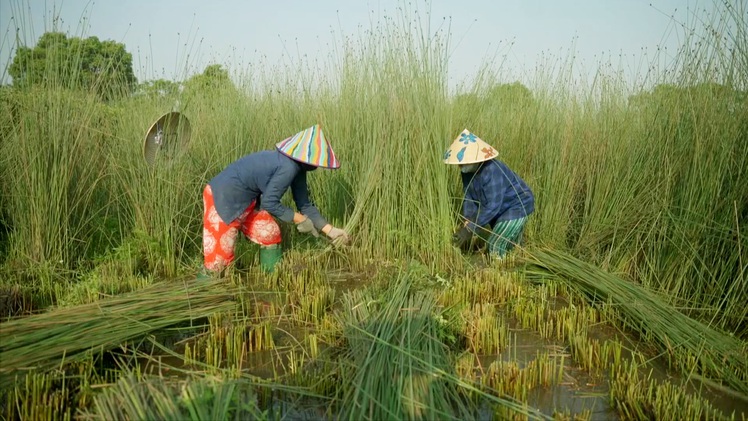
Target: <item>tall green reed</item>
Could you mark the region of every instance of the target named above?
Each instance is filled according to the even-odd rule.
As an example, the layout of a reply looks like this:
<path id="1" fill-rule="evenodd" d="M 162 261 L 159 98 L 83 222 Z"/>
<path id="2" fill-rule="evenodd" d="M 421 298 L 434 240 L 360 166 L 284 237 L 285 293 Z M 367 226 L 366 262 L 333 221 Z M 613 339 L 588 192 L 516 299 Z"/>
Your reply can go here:
<path id="1" fill-rule="evenodd" d="M 81 258 L 81 243 L 98 250 L 108 247 L 89 240 L 97 229 L 121 241 L 121 231 L 144 234 L 149 240 L 150 271 L 171 277 L 200 254 L 203 185 L 227 164 L 247 153 L 272 148 L 275 142 L 319 122 L 343 164 L 338 171 L 316 171 L 308 177 L 315 202 L 329 221 L 350 229 L 356 251 L 381 261 L 414 258 L 440 270 L 460 265 L 459 253 L 448 244 L 461 194 L 456 170 L 440 163 L 443 150 L 465 126 L 499 149 L 500 157 L 525 179 L 536 194 L 537 208 L 528 225 L 527 241 L 569 250 L 596 264 L 627 272 L 633 280 L 670 293 L 673 303 L 725 329 L 737 330 L 745 317 L 746 215 L 744 175 L 747 167 L 745 86 L 744 13 L 727 6 L 708 26 L 732 40 L 728 46 L 715 38 L 688 39 L 671 68 L 660 77 L 647 76 L 661 85 L 652 92 L 629 98 L 630 87 L 604 62 L 587 86 L 572 77 L 573 57 L 559 60 L 556 68 L 538 67 L 532 93 L 505 81 L 505 74 L 481 73 L 467 96 L 449 96 L 447 66 L 450 37 L 410 18 L 414 14 L 385 18 L 359 38 L 345 38 L 335 54 L 316 67 L 301 58 L 286 66 L 258 64 L 227 83 L 216 86 L 188 81 L 178 99 L 194 130 L 185 156 L 169 165 L 148 169 L 142 159 L 142 138 L 148 124 L 173 107 L 176 98 L 133 97 L 105 106 L 96 124 L 91 124 L 102 106 L 89 97 L 49 90 L 30 95 L 32 108 L 50 107 L 41 125 L 33 114 L 22 111 L 11 126 L 3 172 L 13 181 L 4 196 L 32 217 L 9 216 L 15 242 L 11 252 L 29 261 L 70 262 Z M 284 226 L 285 246 L 296 245 L 296 233 Z M 11 172 L 20 158 L 27 173 Z M 48 138 L 54 148 L 41 147 Z"/>
<path id="2" fill-rule="evenodd" d="M 674 63 L 660 75 L 647 77 L 657 86 L 651 90 L 634 90 L 637 94 L 630 97 L 631 85 L 623 82 L 616 70 L 602 62 L 593 80 L 580 91 L 576 79 L 569 76 L 573 63 L 561 63 L 561 70 L 554 74 L 541 67 L 535 83 L 541 87 L 528 105 L 521 108 L 521 119 L 511 104 L 491 97 L 489 87 L 501 81 L 486 75 L 471 92 L 479 99 L 467 105 L 476 109 L 471 120 L 477 134 L 499 149 L 500 157 L 519 171 L 536 193 L 537 208 L 528 225 L 529 242 L 568 250 L 590 262 L 628 274 L 632 280 L 667 293 L 672 302 L 688 314 L 744 336 L 746 312 L 746 237 L 746 184 L 742 180 L 748 169 L 748 150 L 745 146 L 747 105 L 745 91 L 745 15 L 739 6 L 719 3 L 713 20 L 704 20 L 704 28 L 683 28 L 701 36 L 688 36 Z"/>
<path id="3" fill-rule="evenodd" d="M 106 188 L 107 167 L 101 161 L 108 154 L 107 125 L 104 120 L 110 117 L 105 105 L 99 103 L 96 98 L 85 93 L 77 93 L 61 88 L 33 89 L 16 92 L 16 114 L 4 116 L 11 120 L 8 136 L 0 146 L 7 204 L 7 218 L 11 229 L 9 253 L 14 265 L 23 269 L 52 268 L 58 270 L 73 269 L 100 247 L 106 247 L 109 243 L 95 239 L 106 239 L 107 235 L 101 228 L 109 222 L 108 207 L 110 200 Z"/>

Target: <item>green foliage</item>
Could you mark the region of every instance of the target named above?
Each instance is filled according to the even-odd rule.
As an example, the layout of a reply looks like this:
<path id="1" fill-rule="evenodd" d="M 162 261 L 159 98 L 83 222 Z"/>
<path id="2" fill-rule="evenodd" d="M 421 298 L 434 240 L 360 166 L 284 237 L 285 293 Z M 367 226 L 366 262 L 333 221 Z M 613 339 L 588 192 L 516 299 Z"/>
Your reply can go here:
<path id="1" fill-rule="evenodd" d="M 124 45 L 111 40 L 101 41 L 95 36 L 85 38 L 73 37 L 69 38 L 62 32 L 47 32 L 41 36 L 34 47 L 19 46 L 8 71 L 17 87 L 27 87 L 40 85 L 45 87 L 64 86 L 68 88 L 90 90 L 97 93 L 103 100 L 110 100 L 130 93 L 137 81 L 132 68 L 132 55 L 126 50 Z"/>
<path id="2" fill-rule="evenodd" d="M 457 114 L 461 111 L 468 114 L 473 113 L 478 110 L 482 107 L 482 102 L 480 97 L 475 93 L 465 93 L 456 95 L 453 101 L 453 113 Z"/>
<path id="3" fill-rule="evenodd" d="M 2 178 L 5 182 L 2 190 L 5 197 L 7 224 L 12 227 L 9 258 L 22 266 L 41 264 L 73 269 L 80 263 L 78 259 L 93 251 L 88 247 L 103 245 L 88 243 L 99 226 L 91 223 L 105 217 L 107 211 L 106 166 L 101 159 L 108 154 L 107 133 L 100 131 L 96 123 L 105 106 L 89 95 L 80 95 L 64 89 L 32 89 L 16 92 L 15 105 L 20 111 L 3 116 L 3 121 L 10 126 L 9 134 L 0 145 L 0 168 Z"/>
<path id="4" fill-rule="evenodd" d="M 725 112 L 734 112 L 740 108 L 741 104 L 745 104 L 745 93 L 728 85 L 711 82 L 706 82 L 697 84 L 684 86 L 678 86 L 671 84 L 658 84 L 649 92 L 642 92 L 629 96 L 628 101 L 630 106 L 645 108 L 651 112 L 659 112 L 665 114 L 659 116 L 660 118 L 668 116 L 675 112 L 681 112 L 695 105 L 704 104 L 717 105 L 723 107 L 720 111 Z"/>
<path id="5" fill-rule="evenodd" d="M 134 419 L 169 420 L 240 420 L 244 419 L 261 420 L 272 419 L 267 410 L 261 411 L 258 406 L 258 400 L 252 384 L 245 380 L 223 380 L 194 379 L 190 381 L 170 382 L 161 378 L 138 378 L 133 374 L 121 378 L 118 382 L 95 397 L 91 413 L 85 415 L 83 419 L 96 420 L 130 420 Z"/>
<path id="6" fill-rule="evenodd" d="M 32 285 L 11 284 L 4 282 L 0 284 L 0 320 L 9 317 L 14 317 L 23 314 L 29 313 L 36 309 L 39 305 L 34 300 L 38 300 L 37 291 L 34 291 Z M 6 274 L 3 278 L 7 278 Z"/>
<path id="7" fill-rule="evenodd" d="M 0 138 L 5 139 L 10 134 L 18 120 L 20 111 L 19 94 L 10 86 L 0 86 Z"/>
<path id="8" fill-rule="evenodd" d="M 19 109 L 17 96 L 10 86 L 2 86 L 0 89 L 0 140 L 0 149 L 5 141 L 10 135 L 18 118 Z M 0 265 L 4 262 L 9 252 L 9 236 L 12 228 L 10 218 L 8 214 L 11 208 L 9 207 L 10 199 L 9 194 L 10 190 L 6 183 L 0 184 Z M 0 159 L 0 176 L 8 170 L 4 167 L 12 165 L 13 163 L 7 160 Z"/>
<path id="9" fill-rule="evenodd" d="M 179 93 L 181 88 L 179 83 L 164 79 L 159 79 L 155 80 L 147 81 L 138 85 L 135 93 L 138 95 L 143 95 L 152 98 L 164 97 L 169 98 L 175 98 Z"/>
<path id="10" fill-rule="evenodd" d="M 487 93 L 486 98 L 486 102 L 491 106 L 496 107 L 498 112 L 506 112 L 511 109 L 517 109 L 521 110 L 531 106 L 534 100 L 532 93 L 527 87 L 519 82 L 515 82 L 510 84 L 500 84 L 491 88 Z"/>
<path id="11" fill-rule="evenodd" d="M 116 277 L 106 276 L 108 267 L 103 267 L 86 273 L 77 281 L 65 284 L 57 284 L 56 297 L 56 307 L 71 307 L 84 304 L 89 304 L 96 301 L 121 294 L 127 293 L 144 287 L 148 285 L 152 282 L 152 278 L 139 278 L 131 275 L 127 276 Z"/>
<path id="12" fill-rule="evenodd" d="M 230 78 L 228 71 L 218 64 L 207 65 L 202 74 L 198 74 L 192 77 L 185 82 L 185 89 L 186 93 L 194 95 L 205 95 L 214 92 L 236 91 L 236 88 Z"/>

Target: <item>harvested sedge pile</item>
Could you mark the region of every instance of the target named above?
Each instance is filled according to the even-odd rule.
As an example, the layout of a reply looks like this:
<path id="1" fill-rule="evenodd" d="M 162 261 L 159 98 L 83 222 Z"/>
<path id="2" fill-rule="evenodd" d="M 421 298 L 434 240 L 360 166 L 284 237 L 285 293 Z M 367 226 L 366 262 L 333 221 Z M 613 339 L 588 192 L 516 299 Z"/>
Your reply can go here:
<path id="1" fill-rule="evenodd" d="M 173 282 L 162 282 L 141 290 L 85 305 L 55 310 L 37 315 L 17 319 L 2 324 L 0 330 L 0 378 L 11 376 L 19 370 L 50 367 L 85 356 L 89 350 L 107 350 L 157 330 L 185 322 L 206 317 L 214 313 L 235 308 L 233 297 L 226 285 L 218 282 L 200 282 L 190 280 L 179 283 Z"/>
<path id="2" fill-rule="evenodd" d="M 533 250 L 527 260 L 530 265 L 527 271 L 528 278 L 543 279 L 550 275 L 558 277 L 572 287 L 595 300 L 612 304 L 624 323 L 645 335 L 651 336 L 675 361 L 685 361 L 682 367 L 692 368 L 691 362 L 697 362 L 702 374 L 715 379 L 722 379 L 723 383 L 744 396 L 748 395 L 748 353 L 743 342 L 736 338 L 721 332 L 699 321 L 690 318 L 662 300 L 653 292 L 635 283 L 623 279 L 561 251 L 544 249 Z"/>

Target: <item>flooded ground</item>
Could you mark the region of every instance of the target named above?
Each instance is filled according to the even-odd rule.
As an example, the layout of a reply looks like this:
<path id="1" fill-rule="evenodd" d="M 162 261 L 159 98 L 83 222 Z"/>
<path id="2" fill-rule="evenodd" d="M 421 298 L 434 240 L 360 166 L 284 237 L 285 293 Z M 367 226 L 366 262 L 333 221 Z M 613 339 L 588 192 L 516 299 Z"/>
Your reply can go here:
<path id="1" fill-rule="evenodd" d="M 527 404 L 550 416 L 557 412 L 568 413 L 572 415 L 587 414 L 598 420 L 616 420 L 620 418 L 610 404 L 607 376 L 593 376 L 572 361 L 571 356 L 565 346 L 557 342 L 546 340 L 536 333 L 527 330 L 517 329 L 510 329 L 512 341 L 511 348 L 502 354 L 479 356 L 482 365 L 487 366 L 497 359 L 507 362 L 515 362 L 522 368 L 535 359 L 539 353 L 546 352 L 555 357 L 564 354 L 563 379 L 558 385 L 534 388 L 529 392 Z"/>
<path id="2" fill-rule="evenodd" d="M 577 416 L 581 419 L 604 420 L 622 419 L 612 402 L 610 369 L 590 371 L 574 360 L 570 344 L 560 340 L 548 339 L 532 329 L 524 328 L 509 309 L 502 307 L 498 313 L 500 322 L 508 331 L 508 345 L 495 354 L 473 354 L 470 380 L 480 387 L 488 383 L 482 381 L 492 365 L 503 363 L 525 369 L 542 357 L 562 365 L 560 380 L 544 385 L 534 385 L 528 388 L 523 398 L 524 403 L 550 417 L 561 414 L 565 417 Z M 316 324 L 299 320 L 294 304 L 289 303 L 289 291 L 260 289 L 249 293 L 252 314 L 240 323 L 235 320 L 224 320 L 228 331 L 239 328 L 243 339 L 260 323 L 265 325 L 272 340 L 267 349 L 253 350 L 242 348 L 230 358 L 233 364 L 226 355 L 219 355 L 216 367 L 249 377 L 282 382 L 295 372 L 303 371 L 313 363 L 334 362 L 337 344 L 321 340 L 310 350 L 309 337 L 318 333 Z M 202 319 L 193 326 L 183 326 L 158 332 L 152 337 L 159 347 L 146 340 L 136 346 L 137 353 L 130 349 L 119 353 L 118 358 L 131 368 L 137 367 L 140 372 L 165 377 L 183 378 L 192 375 L 212 372 L 204 363 L 197 364 L 184 357 L 187 350 L 210 345 L 209 337 L 219 328 Z M 658 355 L 653 348 L 637 340 L 635 335 L 622 332 L 603 322 L 586 326 L 586 339 L 600 342 L 617 341 L 623 344 L 622 358 L 632 358 L 635 352 L 647 356 L 647 364 L 639 369 L 643 377 L 660 383 L 670 382 L 689 394 L 707 399 L 712 406 L 727 416 L 734 414 L 737 420 L 748 416 L 748 403 L 744 399 L 703 383 L 695 378 L 688 378 L 667 367 L 665 358 Z M 335 299 L 326 311 L 331 315 L 341 309 L 341 297 L 350 292 L 364 288 L 372 283 L 373 275 L 339 271 L 326 274 L 324 286 L 334 289 Z M 272 409 L 283 414 L 283 419 L 296 420 L 329 419 L 328 406 L 310 401 L 289 403 L 279 400 Z M 548 312 L 561 312 L 570 305 L 564 297 L 545 297 Z M 489 405 L 481 411 L 480 419 L 493 419 L 493 409 Z M 454 358 L 469 350 L 451 349 Z M 327 373 L 315 372 L 323 378 Z"/>
<path id="3" fill-rule="evenodd" d="M 549 416 L 559 413 L 572 416 L 576 415 L 595 420 L 619 420 L 619 415 L 611 404 L 609 378 L 606 370 L 597 374 L 592 374 L 573 361 L 568 346 L 560 341 L 545 339 L 534 331 L 519 328 L 517 321 L 510 319 L 507 323 L 509 327 L 510 345 L 503 352 L 491 355 L 476 355 L 474 369 L 479 373 L 483 372 L 494 362 L 516 363 L 522 369 L 543 353 L 555 359 L 563 356 L 563 378 L 557 385 L 533 387 L 527 394 L 526 404 Z M 304 352 L 305 337 L 314 330 L 290 323 L 281 316 L 273 326 L 272 332 L 274 343 L 273 349 L 244 353 L 241 370 L 244 374 L 270 380 L 282 377 L 293 364 L 289 359 L 298 358 L 298 352 Z M 668 381 L 683 388 L 692 394 L 706 398 L 717 409 L 728 415 L 733 413 L 739 418 L 748 413 L 748 405 L 744 400 L 707 387 L 696 380 L 689 380 L 667 368 L 661 359 L 647 350 L 652 356 L 645 369 L 658 382 Z M 182 359 L 171 354 L 145 358 L 138 361 L 144 371 L 162 375 L 178 375 L 176 368 L 188 368 L 194 371 L 198 367 L 185 367 Z M 632 349 L 640 352 L 646 348 L 630 336 L 624 334 L 604 324 L 591 327 L 590 338 L 600 341 L 615 339 L 626 344 L 625 356 L 630 357 Z M 280 307 L 275 313 L 288 314 L 282 293 L 258 293 L 256 297 L 261 308 Z M 293 408 L 282 407 L 285 419 L 319 419 L 322 408 Z M 351 279 L 342 276 L 330 282 L 340 294 L 359 287 L 366 282 L 366 278 Z M 177 341 L 172 344 L 175 350 L 182 352 L 186 343 Z M 322 344 L 317 352 L 325 356 L 326 345 Z M 552 307 L 561 308 L 564 303 L 555 303 Z M 486 415 L 486 419 L 490 419 L 490 410 Z"/>

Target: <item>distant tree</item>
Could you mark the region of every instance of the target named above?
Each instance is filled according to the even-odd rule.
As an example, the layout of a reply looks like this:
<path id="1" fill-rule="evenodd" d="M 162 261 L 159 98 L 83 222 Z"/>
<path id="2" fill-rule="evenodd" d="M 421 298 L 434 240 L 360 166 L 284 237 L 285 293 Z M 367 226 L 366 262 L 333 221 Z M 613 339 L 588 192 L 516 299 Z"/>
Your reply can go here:
<path id="1" fill-rule="evenodd" d="M 629 96 L 628 100 L 629 105 L 639 108 L 653 107 L 661 109 L 679 110 L 684 107 L 690 107 L 696 104 L 707 105 L 713 107 L 718 105 L 724 107 L 728 111 L 734 111 L 739 105 L 745 103 L 745 93 L 723 84 L 708 82 L 683 87 L 670 84 L 658 84 L 650 91 L 645 91 Z"/>
<path id="2" fill-rule="evenodd" d="M 148 81 L 141 83 L 138 87 L 137 92 L 138 94 L 156 97 L 172 97 L 179 93 L 180 89 L 180 84 L 176 82 L 164 79 L 158 79 L 156 80 Z"/>
<path id="3" fill-rule="evenodd" d="M 477 94 L 473 93 L 464 93 L 456 96 L 454 100 L 454 106 L 459 110 L 474 111 L 480 108 L 481 104 L 480 99 Z"/>
<path id="4" fill-rule="evenodd" d="M 534 100 L 532 92 L 525 86 L 519 82 L 515 82 L 510 84 L 500 84 L 490 89 L 486 98 L 487 103 L 492 106 L 499 106 L 500 108 L 519 109 L 524 108 L 532 104 Z"/>
<path id="5" fill-rule="evenodd" d="M 0 87 L 0 139 L 6 139 L 15 126 L 19 113 L 18 99 L 15 91 L 10 86 L 4 85 Z M 0 157 L 0 166 L 3 160 Z M 2 140 L 0 140 L 0 146 L 2 146 Z M 2 174 L 2 170 L 0 167 L 0 174 Z"/>
<path id="6" fill-rule="evenodd" d="M 653 88 L 651 92 L 645 91 L 629 96 L 628 101 L 630 106 L 643 107 L 651 105 L 671 103 L 678 100 L 681 95 L 682 91 L 679 87 L 671 84 L 659 84 Z"/>
<path id="7" fill-rule="evenodd" d="M 191 77 L 185 84 L 185 89 L 191 91 L 211 91 L 227 89 L 235 90 L 235 86 L 231 80 L 228 71 L 218 64 L 207 65 L 202 74 L 198 74 Z"/>
<path id="8" fill-rule="evenodd" d="M 84 38 L 69 38 L 62 32 L 48 32 L 41 36 L 35 47 L 19 47 L 9 68 L 9 73 L 13 78 L 14 86 L 23 87 L 41 85 L 93 90 L 105 100 L 109 100 L 121 95 L 130 93 L 137 82 L 132 66 L 132 55 L 126 51 L 124 44 L 113 41 L 101 41 L 95 36 Z"/>

